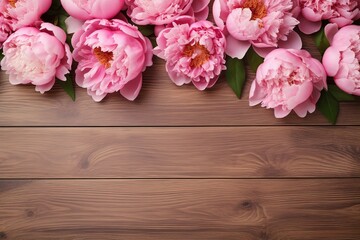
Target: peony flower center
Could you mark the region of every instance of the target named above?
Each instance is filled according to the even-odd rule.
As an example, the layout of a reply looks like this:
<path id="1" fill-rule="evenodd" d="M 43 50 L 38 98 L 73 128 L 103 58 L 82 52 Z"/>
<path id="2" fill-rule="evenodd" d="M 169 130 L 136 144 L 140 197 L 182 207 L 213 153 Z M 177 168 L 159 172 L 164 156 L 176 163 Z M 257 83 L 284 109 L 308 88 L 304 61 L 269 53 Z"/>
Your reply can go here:
<path id="1" fill-rule="evenodd" d="M 94 54 L 97 59 L 101 64 L 105 66 L 105 68 L 110 68 L 111 65 L 110 62 L 111 61 L 113 60 L 113 53 L 111 52 L 103 52 L 100 47 L 96 47 L 94 50 Z"/>
<path id="2" fill-rule="evenodd" d="M 252 16 L 251 20 L 261 19 L 265 17 L 267 14 L 267 10 L 265 5 L 263 1 L 261 0 L 245 0 L 241 7 L 244 8 L 249 8 L 251 11 L 252 12 Z"/>
<path id="3" fill-rule="evenodd" d="M 190 65 L 190 67 L 200 67 L 210 59 L 210 54 L 206 47 L 202 45 L 197 42 L 195 45 L 189 44 L 187 44 L 184 48 L 183 52 L 184 56 L 191 58 L 192 58 Z M 194 54 L 196 54 L 196 55 L 193 59 Z"/>
<path id="4" fill-rule="evenodd" d="M 9 4 L 13 7 L 15 8 L 16 6 L 15 5 L 17 1 L 18 0 L 8 0 Z"/>
<path id="5" fill-rule="evenodd" d="M 290 86 L 295 85 L 300 85 L 302 83 L 301 80 L 300 80 L 296 78 L 297 74 L 296 72 L 292 72 L 287 80 L 287 81 Z"/>

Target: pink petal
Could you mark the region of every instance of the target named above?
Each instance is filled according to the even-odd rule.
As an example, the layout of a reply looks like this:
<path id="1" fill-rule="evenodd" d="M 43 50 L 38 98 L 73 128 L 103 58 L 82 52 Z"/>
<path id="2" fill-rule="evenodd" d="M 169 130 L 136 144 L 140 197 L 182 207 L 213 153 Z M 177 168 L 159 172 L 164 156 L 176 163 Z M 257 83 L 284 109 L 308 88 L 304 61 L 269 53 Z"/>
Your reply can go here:
<path id="1" fill-rule="evenodd" d="M 65 22 L 67 29 L 67 33 L 71 34 L 76 32 L 80 30 L 82 27 L 84 23 L 84 21 L 80 20 L 77 19 L 70 16 L 71 17 L 68 17 L 65 21 Z"/>
<path id="2" fill-rule="evenodd" d="M 257 87 L 257 82 L 255 79 L 252 83 L 249 96 L 249 106 L 253 106 L 257 105 L 262 102 L 264 98 L 267 95 L 263 92 L 262 92 L 260 87 Z"/>
<path id="3" fill-rule="evenodd" d="M 181 85 L 187 84 L 191 82 L 191 79 L 184 75 L 173 70 L 172 69 L 170 65 L 169 67 L 167 63 L 166 65 L 166 71 L 168 72 L 169 76 L 172 81 L 173 82 L 178 86 L 183 86 Z"/>
<path id="4" fill-rule="evenodd" d="M 286 100 L 287 108 L 289 109 L 293 109 L 300 104 L 307 100 L 311 95 L 313 90 L 313 86 L 312 82 L 305 82 L 301 85 L 294 85 L 283 89 L 283 91 L 286 96 L 287 102 Z M 293 95 L 293 93 L 295 90 L 297 94 Z"/>
<path id="5" fill-rule="evenodd" d="M 277 106 L 279 107 L 274 108 L 274 114 L 276 118 L 283 118 L 287 116 L 292 111 L 288 109 L 284 110 L 282 106 Z"/>
<path id="6" fill-rule="evenodd" d="M 142 86 L 142 74 L 140 73 L 136 78 L 128 82 L 120 91 L 121 95 L 125 97 L 127 99 L 131 101 L 134 101 L 137 97 L 138 96 Z"/>
<path id="7" fill-rule="evenodd" d="M 107 95 L 107 93 L 100 94 L 96 94 L 96 92 L 92 91 L 89 89 L 87 91 L 88 95 L 92 97 L 92 98 L 95 102 L 99 102 L 103 100 Z"/>
<path id="8" fill-rule="evenodd" d="M 353 94 L 354 90 L 356 89 L 355 82 L 350 80 L 346 78 L 342 78 L 338 79 L 335 79 L 335 84 L 341 89 L 347 93 L 352 94 Z"/>
<path id="9" fill-rule="evenodd" d="M 337 33 L 339 29 L 337 24 L 333 23 L 330 23 L 325 26 L 324 30 L 326 37 L 328 40 L 331 46 L 334 37 L 336 33 Z"/>
<path id="10" fill-rule="evenodd" d="M 197 21 L 198 20 L 206 20 L 208 18 L 209 14 L 209 8 L 204 8 L 206 9 L 201 10 L 203 11 L 195 12 L 194 15 Z"/>
<path id="11" fill-rule="evenodd" d="M 339 17 L 337 18 L 333 18 L 329 20 L 331 22 L 337 24 L 337 26 L 341 27 L 340 28 L 345 26 L 348 25 L 352 24 L 354 22 L 350 19 L 348 19 L 344 17 Z"/>
<path id="12" fill-rule="evenodd" d="M 332 47 L 329 47 L 325 52 L 322 61 L 323 65 L 328 75 L 332 77 L 336 75 L 339 69 L 340 56 L 340 52 L 336 49 Z"/>
<path id="13" fill-rule="evenodd" d="M 302 42 L 301 38 L 297 32 L 293 31 L 288 35 L 288 37 L 287 41 L 279 41 L 278 46 L 280 48 L 292 49 L 296 49 L 300 50 L 302 47 Z"/>
<path id="14" fill-rule="evenodd" d="M 208 7 L 208 6 L 210 2 L 209 0 L 195 0 L 197 1 L 193 1 L 192 6 L 192 7 L 194 11 L 195 12 L 199 12 L 203 10 Z"/>
<path id="15" fill-rule="evenodd" d="M 320 30 L 322 22 L 321 21 L 313 22 L 308 20 L 302 16 L 300 14 L 299 18 L 300 24 L 298 25 L 300 30 L 304 33 L 307 34 L 311 34 L 316 32 Z"/>
<path id="16" fill-rule="evenodd" d="M 65 75 L 69 73 L 69 70 L 64 66 L 59 66 L 56 70 L 56 78 L 60 79 L 58 80 L 66 81 L 66 79 Z"/>
<path id="17" fill-rule="evenodd" d="M 207 88 L 212 88 L 216 83 L 219 78 L 219 76 L 216 76 L 212 79 L 211 79 L 209 83 Z"/>
<path id="18" fill-rule="evenodd" d="M 41 24 L 41 26 L 40 30 L 46 30 L 48 31 L 54 36 L 63 44 L 65 44 L 66 39 L 66 35 L 64 31 L 60 28 L 50 23 L 47 23 L 45 22 Z"/>
<path id="19" fill-rule="evenodd" d="M 225 24 L 222 18 L 221 19 L 222 5 L 221 0 L 215 0 L 213 4 L 213 17 L 216 24 L 219 28 L 223 30 L 225 28 Z"/>
<path id="20" fill-rule="evenodd" d="M 272 47 L 260 48 L 253 45 L 253 48 L 256 53 L 260 56 L 264 58 L 271 52 L 277 48 Z"/>
<path id="21" fill-rule="evenodd" d="M 192 82 L 197 89 L 201 91 L 205 90 L 208 86 L 210 84 L 204 79 L 199 80 L 201 81 L 192 81 Z"/>
<path id="22" fill-rule="evenodd" d="M 37 85 L 35 88 L 35 90 L 41 93 L 42 94 L 46 92 L 47 91 L 48 91 L 53 87 L 55 83 L 55 79 L 52 79 L 52 80 L 45 84 L 41 85 Z"/>
<path id="23" fill-rule="evenodd" d="M 244 58 L 244 57 L 251 45 L 249 41 L 240 41 L 234 38 L 230 35 L 227 36 L 227 41 L 226 54 L 233 58 L 236 58 L 240 59 Z"/>
<path id="24" fill-rule="evenodd" d="M 302 118 L 306 117 L 306 116 L 308 112 L 311 113 L 315 111 L 315 104 L 314 104 L 310 102 L 312 101 L 308 100 L 303 103 L 297 106 L 294 110 L 297 115 Z"/>

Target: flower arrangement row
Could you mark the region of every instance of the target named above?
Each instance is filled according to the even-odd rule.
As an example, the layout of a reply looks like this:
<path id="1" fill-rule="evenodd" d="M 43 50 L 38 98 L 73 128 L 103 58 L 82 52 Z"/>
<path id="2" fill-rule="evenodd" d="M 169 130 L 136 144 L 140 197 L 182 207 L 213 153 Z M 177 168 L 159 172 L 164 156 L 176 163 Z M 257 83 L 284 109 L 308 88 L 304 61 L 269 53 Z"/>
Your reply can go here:
<path id="1" fill-rule="evenodd" d="M 151 66 L 154 55 L 166 61 L 165 70 L 176 85 L 192 84 L 200 91 L 213 87 L 223 71 L 230 86 L 239 98 L 246 78 L 244 64 L 248 64 L 256 73 L 249 94 L 249 104 L 274 109 L 275 118 L 284 118 L 293 110 L 300 118 L 318 109 L 334 124 L 339 111 L 339 101 L 354 101 L 354 95 L 360 96 L 360 0 L 213 0 L 174 0 L 170 1 L 136 0 L 0 0 L 0 31 L 1 69 L 7 72 L 11 84 L 34 84 L 36 91 L 43 93 L 50 90 L 57 81 L 75 101 L 74 82 L 81 88 L 85 88 L 94 101 L 99 102 L 108 94 L 118 92 L 125 98 L 133 102 L 139 94 L 143 83 L 142 73 Z M 303 49 L 299 30 L 305 34 L 314 34 L 314 41 L 323 55 L 322 62 Z M 211 6 L 213 22 L 208 20 Z"/>

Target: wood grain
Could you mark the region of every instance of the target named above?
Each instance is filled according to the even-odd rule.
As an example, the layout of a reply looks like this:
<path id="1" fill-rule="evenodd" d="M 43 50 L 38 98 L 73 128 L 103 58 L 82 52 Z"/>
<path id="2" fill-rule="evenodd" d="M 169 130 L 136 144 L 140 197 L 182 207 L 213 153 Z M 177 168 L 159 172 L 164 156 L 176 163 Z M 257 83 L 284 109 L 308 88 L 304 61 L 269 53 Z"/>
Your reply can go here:
<path id="1" fill-rule="evenodd" d="M 360 177 L 360 127 L 201 127 L 197 128 L 0 128 L 0 178 L 245 178 L 253 178 L 266 177 L 270 178 L 293 177 Z"/>
<path id="2" fill-rule="evenodd" d="M 100 239 L 186 239 L 208 239 L 291 240 L 336 239 L 358 240 L 360 236 L 360 180 L 331 180 L 322 180 L 122 180 L 94 181 L 90 180 L 26 181 L 2 181 L 0 187 L 0 232 L 7 240 L 60 239 Z"/>
<path id="3" fill-rule="evenodd" d="M 126 101 L 117 94 L 112 94 L 101 103 L 94 103 L 84 89 L 76 88 L 77 99 L 74 103 L 61 89 L 57 88 L 44 95 L 35 92 L 33 86 L 11 86 L 8 82 L 8 78 L 4 72 L 0 72 L 0 112 L 3 113 L 0 118 L 0 126 L 184 126 L 206 126 L 236 125 L 329 125 L 327 121 L 318 111 L 304 119 L 300 118 L 293 114 L 284 119 L 275 119 L 272 110 L 268 110 L 258 107 L 249 107 L 248 94 L 254 74 L 248 70 L 248 79 L 243 98 L 238 100 L 222 77 L 212 90 L 199 92 L 192 86 L 177 87 L 172 83 L 167 75 L 163 61 L 155 57 L 154 66 L 145 72 L 143 88 L 138 99 L 134 102 Z M 338 121 L 338 125 L 360 125 L 360 113 L 359 102 L 341 104 L 341 113 Z M 305 48 L 310 49 L 313 55 L 320 57 L 315 49 L 312 38 L 308 36 L 302 36 L 305 40 Z"/>

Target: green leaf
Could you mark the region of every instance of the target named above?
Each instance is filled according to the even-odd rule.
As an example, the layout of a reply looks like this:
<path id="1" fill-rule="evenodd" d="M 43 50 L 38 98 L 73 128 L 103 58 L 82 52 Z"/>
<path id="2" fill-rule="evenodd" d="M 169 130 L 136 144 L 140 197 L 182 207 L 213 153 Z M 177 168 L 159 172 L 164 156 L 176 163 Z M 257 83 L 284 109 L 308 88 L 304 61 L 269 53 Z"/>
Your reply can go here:
<path id="1" fill-rule="evenodd" d="M 264 58 L 263 58 L 256 53 L 253 49 L 254 48 L 250 48 L 247 53 L 245 57 L 246 61 L 254 72 L 256 72 L 259 65 L 263 63 L 264 62 Z"/>
<path id="2" fill-rule="evenodd" d="M 355 99 L 355 97 L 354 96 L 344 92 L 340 88 L 335 85 L 331 84 L 333 85 L 328 85 L 328 90 L 335 99 L 340 102 L 349 101 L 354 101 Z"/>
<path id="3" fill-rule="evenodd" d="M 315 43 L 318 49 L 322 55 L 323 55 L 325 51 L 330 45 L 328 39 L 327 39 L 325 34 L 324 27 L 322 27 L 320 31 L 315 34 Z"/>
<path id="4" fill-rule="evenodd" d="M 73 74 L 72 72 L 66 75 L 67 80 L 65 81 L 57 80 L 59 84 L 64 90 L 71 98 L 74 102 L 76 98 L 75 91 L 73 76 Z"/>
<path id="5" fill-rule="evenodd" d="M 227 69 L 226 72 L 226 78 L 228 83 L 238 98 L 240 99 L 242 94 L 243 87 L 245 83 L 246 79 L 246 72 L 244 64 L 244 61 L 236 58 L 232 58 L 228 56 L 227 55 L 226 62 Z"/>
<path id="6" fill-rule="evenodd" d="M 67 15 L 59 15 L 58 18 L 58 23 L 57 25 L 65 31 L 66 34 L 67 32 L 67 27 L 65 21 L 68 17 Z"/>
<path id="7" fill-rule="evenodd" d="M 155 26 L 151 25 L 140 26 L 139 25 L 137 26 L 139 31 L 145 36 L 147 37 L 153 35 L 154 33 L 154 27 Z"/>
<path id="8" fill-rule="evenodd" d="M 4 58 L 3 51 L 3 49 L 0 49 L 0 61 Z"/>
<path id="9" fill-rule="evenodd" d="M 330 123 L 335 124 L 336 124 L 337 119 L 339 112 L 339 103 L 331 93 L 327 91 L 323 90 L 321 93 L 321 96 L 317 104 L 317 107 L 324 116 L 328 119 Z"/>

